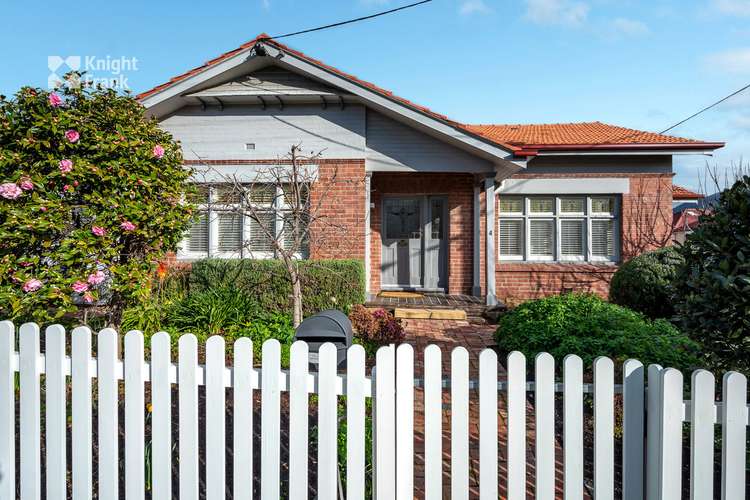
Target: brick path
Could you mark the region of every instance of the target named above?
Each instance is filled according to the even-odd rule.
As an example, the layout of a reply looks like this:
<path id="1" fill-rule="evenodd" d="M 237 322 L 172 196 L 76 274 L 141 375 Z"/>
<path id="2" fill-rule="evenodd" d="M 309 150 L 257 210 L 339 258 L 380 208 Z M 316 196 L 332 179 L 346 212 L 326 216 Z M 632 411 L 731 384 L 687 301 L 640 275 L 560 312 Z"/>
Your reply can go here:
<path id="1" fill-rule="evenodd" d="M 450 351 L 457 346 L 463 346 L 468 349 L 470 358 L 470 378 L 476 379 L 478 371 L 478 356 L 482 349 L 494 345 L 493 334 L 496 328 L 491 325 L 477 325 L 462 321 L 436 320 L 404 320 L 406 334 L 406 341 L 415 347 L 415 376 L 422 378 L 423 359 L 422 352 L 428 344 L 437 344 L 443 352 L 444 377 L 448 376 L 450 364 Z M 421 389 L 415 389 L 415 483 L 415 498 L 424 498 L 424 448 L 423 393 Z M 479 469 L 478 465 L 478 397 L 476 391 L 470 391 L 469 437 L 470 441 L 470 472 L 469 476 L 470 498 L 477 498 Z M 500 498 L 506 498 L 506 456 L 507 430 L 506 423 L 507 415 L 504 394 L 499 394 L 498 410 L 499 469 L 498 473 Z M 443 426 L 443 498 L 450 498 L 450 395 L 446 391 L 444 395 Z M 527 404 L 527 490 L 529 498 L 533 498 L 534 484 L 534 420 L 532 404 Z M 562 497 L 560 478 L 562 465 L 558 459 L 558 486 L 557 497 Z M 500 379 L 504 379 L 507 375 L 501 362 L 498 370 Z M 558 456 L 561 451 L 558 446 Z"/>

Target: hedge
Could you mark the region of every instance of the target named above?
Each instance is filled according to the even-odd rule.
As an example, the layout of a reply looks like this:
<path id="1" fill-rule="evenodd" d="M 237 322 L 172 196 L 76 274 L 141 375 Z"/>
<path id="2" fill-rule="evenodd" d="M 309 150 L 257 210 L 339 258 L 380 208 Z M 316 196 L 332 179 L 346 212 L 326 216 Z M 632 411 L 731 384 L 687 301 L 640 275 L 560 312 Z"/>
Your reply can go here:
<path id="1" fill-rule="evenodd" d="M 278 260 L 230 259 L 205 259 L 193 262 L 189 280 L 189 289 L 190 293 L 216 289 L 230 288 L 253 298 L 261 308 L 273 311 L 284 310 L 291 310 L 291 286 L 282 262 Z M 302 281 L 303 305 L 303 312 L 306 316 L 326 309 L 335 308 L 348 311 L 351 306 L 365 301 L 365 278 L 364 265 L 361 260 L 348 259 L 346 260 L 304 260 L 299 262 Z"/>

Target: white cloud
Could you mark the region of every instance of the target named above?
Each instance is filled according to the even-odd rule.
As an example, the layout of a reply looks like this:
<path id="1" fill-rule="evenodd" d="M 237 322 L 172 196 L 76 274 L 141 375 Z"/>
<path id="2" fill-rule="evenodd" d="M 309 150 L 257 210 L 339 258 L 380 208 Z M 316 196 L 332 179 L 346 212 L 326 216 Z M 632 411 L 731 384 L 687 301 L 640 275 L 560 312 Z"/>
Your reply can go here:
<path id="1" fill-rule="evenodd" d="M 713 4 L 718 11 L 724 14 L 746 16 L 750 16 L 750 0 L 713 0 Z"/>
<path id="2" fill-rule="evenodd" d="M 732 49 L 712 54 L 707 57 L 706 61 L 709 67 L 713 69 L 718 69 L 725 72 L 731 73 L 750 74 L 750 47 L 744 48 Z"/>
<path id="3" fill-rule="evenodd" d="M 465 0 L 461 2 L 459 9 L 460 14 L 465 15 L 480 13 L 489 13 L 490 9 L 483 0 Z"/>
<path id="4" fill-rule="evenodd" d="M 637 20 L 626 18 L 617 18 L 612 21 L 612 28 L 616 34 L 628 36 L 640 36 L 649 33 L 649 27 L 644 23 Z"/>
<path id="5" fill-rule="evenodd" d="M 535 23 L 541 24 L 556 25 L 578 26 L 582 25 L 586 22 L 589 10 L 588 4 L 582 2 L 570 0 L 526 0 L 526 18 Z"/>

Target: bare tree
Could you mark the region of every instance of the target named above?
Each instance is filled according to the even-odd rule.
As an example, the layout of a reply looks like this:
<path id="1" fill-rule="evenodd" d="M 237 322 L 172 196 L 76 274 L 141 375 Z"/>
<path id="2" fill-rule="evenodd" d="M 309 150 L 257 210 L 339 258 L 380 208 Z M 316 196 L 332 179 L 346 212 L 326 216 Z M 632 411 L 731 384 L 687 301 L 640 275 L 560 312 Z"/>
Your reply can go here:
<path id="1" fill-rule="evenodd" d="M 745 176 L 750 176 L 750 163 L 746 163 L 741 157 L 737 162 L 731 161 L 728 167 L 722 168 L 717 164 L 711 165 L 707 162 L 702 176 L 698 180 L 700 193 L 706 197 L 718 193 L 727 189 L 738 180 Z"/>
<path id="2" fill-rule="evenodd" d="M 293 322 L 295 327 L 301 323 L 303 315 L 302 275 L 299 262 L 311 256 L 328 255 L 320 249 L 335 246 L 337 255 L 348 254 L 346 246 L 352 243 L 351 227 L 343 224 L 337 215 L 344 200 L 336 200 L 335 186 L 358 181 L 339 179 L 337 166 L 329 165 L 324 170 L 318 166 L 323 153 L 304 153 L 300 144 L 291 146 L 289 153 L 269 165 L 254 165 L 246 170 L 253 173 L 227 173 L 209 165 L 201 171 L 207 182 L 221 188 L 220 193 L 212 198 L 212 211 L 216 217 L 233 216 L 231 220 L 241 226 L 249 223 L 250 231 L 244 231 L 238 250 L 242 257 L 279 259 L 283 264 L 292 290 Z"/>
<path id="3" fill-rule="evenodd" d="M 647 251 L 668 246 L 672 240 L 672 187 L 671 176 L 666 174 L 638 179 L 631 194 L 623 200 L 623 220 L 627 221 L 623 229 L 622 241 L 623 257 L 628 259 Z"/>

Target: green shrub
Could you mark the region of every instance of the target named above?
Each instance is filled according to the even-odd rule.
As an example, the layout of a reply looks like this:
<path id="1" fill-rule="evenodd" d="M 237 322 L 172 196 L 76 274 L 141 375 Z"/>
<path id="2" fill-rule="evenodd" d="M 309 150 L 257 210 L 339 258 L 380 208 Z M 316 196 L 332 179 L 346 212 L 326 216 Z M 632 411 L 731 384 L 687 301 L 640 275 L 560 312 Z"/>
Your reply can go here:
<path id="1" fill-rule="evenodd" d="M 692 338 L 702 344 L 702 350 L 714 368 L 737 370 L 750 374 L 750 176 L 744 176 L 729 189 L 722 192 L 719 200 L 710 213 L 702 217 L 699 225 L 687 238 L 681 250 L 686 263 L 680 268 L 675 284 L 677 301 L 676 308 L 679 324 Z"/>
<path id="2" fill-rule="evenodd" d="M 193 293 L 222 288 L 233 290 L 237 293 L 246 295 L 262 309 L 291 311 L 291 285 L 282 262 L 277 260 L 227 259 L 205 259 L 193 263 L 190 278 L 190 292 Z M 329 308 L 341 309 L 348 311 L 352 305 L 364 302 L 365 298 L 364 268 L 361 260 L 306 260 L 300 262 L 304 315 L 310 315 Z"/>
<path id="3" fill-rule="evenodd" d="M 568 294 L 525 302 L 507 313 L 500 320 L 496 335 L 498 346 L 503 352 L 520 351 L 530 359 L 540 352 L 549 352 L 560 362 L 567 354 L 575 354 L 581 357 L 586 366 L 590 366 L 597 356 L 607 356 L 619 363 L 629 358 L 637 359 L 646 365 L 653 363 L 688 370 L 696 366 L 696 344 L 665 320 L 659 319 L 651 321 L 640 314 L 623 307 L 609 303 L 594 295 L 582 294 Z"/>
<path id="4" fill-rule="evenodd" d="M 654 251 L 645 253 L 622 264 L 612 278 L 609 295 L 611 301 L 618 304 L 642 313 L 651 318 L 670 318 L 674 315 L 673 294 L 673 284 L 677 271 L 683 260 L 678 250 L 674 247 L 666 247 Z"/>

